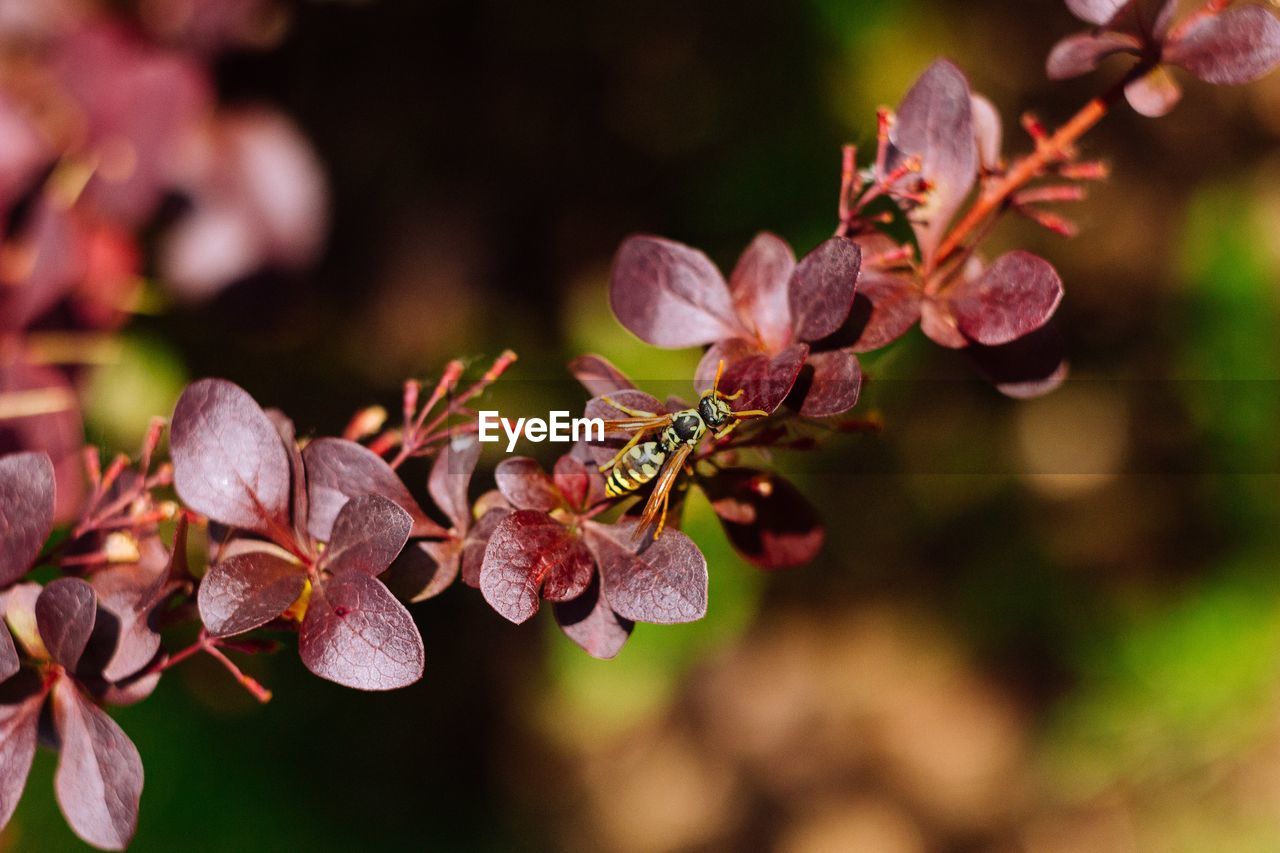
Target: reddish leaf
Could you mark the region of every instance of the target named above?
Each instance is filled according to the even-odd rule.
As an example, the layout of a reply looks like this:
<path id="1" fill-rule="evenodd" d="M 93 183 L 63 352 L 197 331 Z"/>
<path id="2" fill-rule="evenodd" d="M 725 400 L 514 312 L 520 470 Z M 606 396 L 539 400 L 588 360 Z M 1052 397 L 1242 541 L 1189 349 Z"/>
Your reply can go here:
<path id="1" fill-rule="evenodd" d="M 606 395 L 625 389 L 634 389 L 634 386 L 626 376 L 606 359 L 599 355 L 589 354 L 576 357 L 569 364 L 569 370 L 592 396 Z"/>
<path id="2" fill-rule="evenodd" d="M 377 579 L 354 572 L 339 575 L 317 586 L 313 592 L 299 635 L 299 652 L 304 665 L 316 675 L 348 687 L 370 691 L 397 689 L 421 679 L 424 663 L 423 642 L 407 610 Z"/>
<path id="3" fill-rule="evenodd" d="M 572 534 L 559 522 L 542 512 L 522 508 L 501 521 L 489 539 L 480 575 L 480 589 L 487 602 L 504 617 L 517 624 L 524 622 L 538 611 L 541 596 L 553 601 L 564 601 L 580 596 L 590 582 L 594 564 L 590 553 L 580 539 Z"/>
<path id="4" fill-rule="evenodd" d="M 527 457 L 513 457 L 503 460 L 496 468 L 494 474 L 495 481 L 503 496 L 516 508 L 548 512 L 563 505 L 564 499 L 551 477 L 546 474 L 535 460 Z"/>
<path id="5" fill-rule="evenodd" d="M 303 592 L 306 582 L 306 572 L 297 564 L 265 552 L 253 551 L 234 555 L 212 566 L 201 582 L 198 593 L 198 606 L 202 622 L 213 637 L 225 637 L 243 633 L 266 624 L 276 618 L 293 604 Z"/>
<path id="6" fill-rule="evenodd" d="M 32 566 L 52 527 L 55 501 L 54 469 L 48 455 L 42 452 L 29 452 L 0 457 L 0 590 L 21 579 Z"/>
<path id="7" fill-rule="evenodd" d="M 0 704 L 0 830 L 7 826 L 21 798 L 34 756 L 37 743 L 38 723 L 45 693 L 41 692 L 18 701 Z"/>
<path id="8" fill-rule="evenodd" d="M 464 541 L 460 561 L 460 574 L 464 583 L 473 588 L 479 588 L 485 553 L 489 539 L 500 524 L 512 511 L 509 507 L 495 507 L 482 514 Z"/>
<path id="9" fill-rule="evenodd" d="M 149 624 L 150 614 L 163 598 L 168 585 L 168 555 L 156 537 L 143 542 L 143 560 L 138 563 L 110 567 L 94 574 L 91 581 L 100 607 L 114 620 L 116 639 L 101 675 L 109 681 L 118 681 L 136 673 L 151 661 L 160 648 L 161 637 Z"/>
<path id="10" fill-rule="evenodd" d="M 4 621 L 4 603 L 0 598 L 0 683 L 4 682 L 17 673 L 20 667 L 20 661 L 14 643 L 7 626 Z"/>
<path id="11" fill-rule="evenodd" d="M 54 722 L 61 744 L 59 761 L 55 779 L 55 790 L 60 807 L 72 830 L 85 841 L 102 849 L 119 850 L 127 846 L 135 831 L 144 776 L 140 757 L 134 745 L 114 721 L 82 695 L 71 680 L 64 678 L 55 683 L 52 694 Z"/>
<path id="12" fill-rule="evenodd" d="M 707 604 L 707 567 L 705 558 L 690 538 L 681 531 L 668 527 L 659 539 L 644 541 L 637 554 L 637 545 L 632 538 L 635 522 L 626 520 L 612 526 L 589 521 L 585 523 L 586 541 L 597 558 L 604 592 L 613 610 L 627 619 L 658 624 L 670 624 L 694 621 L 705 615 Z"/>
<path id="13" fill-rule="evenodd" d="M 607 660 L 615 657 L 631 634 L 635 622 L 619 616 L 613 611 L 603 593 L 597 572 L 586 591 L 580 596 L 570 601 L 553 604 L 555 617 L 563 632 L 589 654 L 599 659 Z"/>
<path id="14" fill-rule="evenodd" d="M 1096 69 L 1102 61 L 1118 53 L 1137 53 L 1142 45 L 1133 35 L 1111 31 L 1099 31 L 1075 34 L 1059 41 L 1052 49 L 1046 61 L 1046 70 L 1050 79 L 1061 80 L 1083 75 Z"/>
<path id="15" fill-rule="evenodd" d="M 850 319 L 855 332 L 853 350 L 859 353 L 871 351 L 885 346 L 901 337 L 920 320 L 921 296 L 916 283 L 905 275 L 864 268 L 860 276 L 858 289 Z"/>
<path id="16" fill-rule="evenodd" d="M 796 344 L 773 356 L 756 351 L 747 343 L 737 338 L 714 345 L 704 355 L 695 373 L 695 382 L 702 387 L 710 388 L 720 360 L 726 364 L 718 389 L 730 395 L 742 391 L 743 395 L 732 404 L 736 410 L 759 409 L 772 412 L 786 399 L 800 374 L 808 352 L 807 344 Z"/>
<path id="17" fill-rule="evenodd" d="M 1128 0 L 1066 0 L 1067 7 L 1075 16 L 1089 23 L 1101 26 L 1108 23 L 1121 8 L 1125 6 Z"/>
<path id="18" fill-rule="evenodd" d="M 921 165 L 920 174 L 930 185 L 928 201 L 911 212 L 922 255 L 926 260 L 931 258 L 951 218 L 970 191 L 977 174 L 977 145 L 972 123 L 969 85 L 962 72 L 952 63 L 940 59 L 929 67 L 907 93 L 899 107 L 891 135 L 893 146 L 907 156 L 919 156 Z"/>
<path id="19" fill-rule="evenodd" d="M 411 542 L 404 548 L 380 579 L 396 598 L 416 603 L 437 596 L 454 583 L 459 573 L 461 556 L 465 539 L 452 538 L 444 540 L 422 540 Z"/>
<path id="20" fill-rule="evenodd" d="M 18 645 L 28 656 L 41 660 L 48 660 L 51 656 L 40 635 L 35 610 L 35 606 L 43 589 L 38 583 L 22 583 L 10 588 L 4 595 L 5 610 L 3 616 L 14 639 Z"/>
<path id="21" fill-rule="evenodd" d="M 28 186 L 42 167 L 54 158 L 47 142 L 12 96 L 0 96 L 0 204 L 7 210 Z M 5 298 L 0 295 L 0 306 Z"/>
<path id="22" fill-rule="evenodd" d="M 727 286 L 721 274 L 702 252 L 672 241 L 650 236 L 634 236 L 627 239 L 618 250 L 611 273 L 610 296 L 614 314 L 629 331 L 650 344 L 670 348 L 692 347 L 743 334 Z"/>
<path id="23" fill-rule="evenodd" d="M 1260 78 L 1272 70 L 1280 60 L 1280 21 L 1260 6 L 1242 5 L 1229 8 L 1218 14 L 1191 18 L 1166 48 L 1164 58 L 1167 62 L 1181 66 L 1207 83 L 1232 85 L 1248 83 Z"/>
<path id="24" fill-rule="evenodd" d="M 75 672 L 92 634 L 96 618 L 97 603 L 94 591 L 88 583 L 78 578 L 60 578 L 47 585 L 40 594 L 35 604 L 36 623 L 42 642 L 54 661 L 70 672 Z"/>
<path id="25" fill-rule="evenodd" d="M 1107 25 L 1111 29 L 1135 34 L 1146 45 L 1157 46 L 1163 41 L 1171 24 L 1178 0 L 1130 0 L 1117 13 Z"/>
<path id="26" fill-rule="evenodd" d="M 604 486 L 604 478 L 596 466 L 586 464 L 570 455 L 564 455 L 557 460 L 554 467 L 553 478 L 554 485 L 574 510 L 585 510 L 605 499 Z"/>
<path id="27" fill-rule="evenodd" d="M 83 458 L 81 452 L 84 446 L 83 425 L 76 392 L 63 373 L 53 368 L 17 362 L 8 366 L 0 366 L 0 394 L 35 392 L 52 409 L 41 414 L 0 420 L 0 455 L 16 451 L 44 450 L 53 461 L 55 485 L 54 523 L 77 519 L 80 513 L 84 487 Z"/>
<path id="28" fill-rule="evenodd" d="M 294 269 L 310 261 L 321 247 L 327 228 L 328 191 L 323 168 L 304 134 L 286 116 L 262 107 L 221 110 L 202 125 L 191 146 L 195 152 L 183 159 L 182 188 L 192 205 L 163 235 L 159 261 L 166 282 L 193 298 L 205 297 L 269 264 Z"/>
<path id="29" fill-rule="evenodd" d="M 183 155 L 180 146 L 188 141 L 188 136 L 208 114 L 212 90 L 204 68 L 192 59 L 177 52 L 158 49 L 124 26 L 100 23 L 80 28 L 59 44 L 54 63 L 64 90 L 77 102 L 89 146 L 108 158 L 115 153 L 116 174 L 101 168 L 86 189 L 86 198 L 113 218 L 134 224 L 150 215 Z M 122 149 L 129 158 L 123 171 L 119 162 Z"/>
<path id="30" fill-rule="evenodd" d="M 921 320 L 920 324 L 922 332 L 934 342 L 941 346 L 953 349 L 963 349 L 970 345 L 971 341 L 957 329 L 956 319 L 950 310 L 949 304 L 937 298 L 931 298 L 923 301 L 921 305 Z"/>
<path id="31" fill-rule="evenodd" d="M 1023 338 L 1001 346 L 989 347 L 974 345 L 966 349 L 978 368 L 1003 393 L 1013 398 L 1026 399 L 1042 395 L 1055 389 L 1066 378 L 1068 367 L 1061 337 L 1051 323 Z"/>
<path id="32" fill-rule="evenodd" d="M 959 280 L 947 296 L 958 330 L 971 340 L 985 345 L 994 346 L 1011 342 L 1043 326 L 1054 313 L 1063 296 L 1062 282 L 1054 268 L 1044 259 L 1025 251 L 1014 251 L 1001 256 L 979 277 Z"/>
<path id="33" fill-rule="evenodd" d="M 1131 107 L 1141 115 L 1154 118 L 1163 116 L 1170 112 L 1181 98 L 1181 87 L 1165 67 L 1157 66 L 1143 76 L 1129 83 L 1125 88 L 1125 95 Z"/>
<path id="34" fill-rule="evenodd" d="M 992 102 L 984 96 L 975 93 L 971 98 L 971 110 L 981 167 L 989 171 L 994 171 L 999 168 L 1002 155 L 1002 123 L 999 113 Z"/>
<path id="35" fill-rule="evenodd" d="M 391 500 L 378 495 L 363 495 L 350 499 L 341 509 L 334 523 L 327 549 L 324 554 L 323 566 L 334 574 L 356 572 L 375 577 L 386 569 L 401 551 L 408 539 L 413 522 L 408 513 Z"/>
<path id="36" fill-rule="evenodd" d="M 21 230 L 10 236 L 12 251 L 28 259 L 25 264 L 3 274 L 0 296 L 0 329 L 19 331 L 39 319 L 70 294 L 85 274 L 86 247 L 86 232 L 81 219 L 75 212 L 53 202 L 43 195 L 35 200 L 29 217 Z"/>
<path id="37" fill-rule="evenodd" d="M 428 490 L 434 502 L 452 522 L 455 530 L 465 534 L 471 523 L 471 507 L 468 498 L 469 486 L 482 449 L 479 443 L 473 436 L 459 436 L 445 443 L 432 467 L 428 482 Z"/>
<path id="38" fill-rule="evenodd" d="M 835 333 L 845 322 L 850 312 L 854 299 L 861 262 L 861 251 L 856 243 L 844 237 L 831 237 L 800 260 L 789 284 L 788 302 L 796 339 L 805 342 L 815 341 Z"/>
<path id="39" fill-rule="evenodd" d="M 409 513 L 413 520 L 413 537 L 444 537 L 448 532 L 427 517 L 389 464 L 368 448 L 348 440 L 326 437 L 310 442 L 302 453 L 307 473 L 310 507 L 308 526 L 311 535 L 323 541 L 327 541 L 338 512 L 348 499 L 361 495 L 376 494 L 392 500 Z"/>
<path id="40" fill-rule="evenodd" d="M 290 529 L 290 474 L 288 457 L 273 423 L 248 393 L 231 382 L 208 378 L 191 384 L 182 394 L 173 413 L 170 442 L 176 492 L 190 508 L 220 523 L 270 536 Z"/>
<path id="41" fill-rule="evenodd" d="M 789 482 L 770 472 L 744 468 L 725 469 L 702 481 L 703 488 L 720 518 L 730 541 L 742 556 L 761 569 L 774 570 L 802 565 L 813 559 L 821 549 L 825 536 L 821 519 L 805 497 Z"/>
<path id="42" fill-rule="evenodd" d="M 796 259 L 787 243 L 775 235 L 765 232 L 759 234 L 742 254 L 729 279 L 729 286 L 736 312 L 763 346 L 770 350 L 780 350 L 794 342 L 792 316 L 788 296 L 788 286 L 796 269 Z"/>
<path id="43" fill-rule="evenodd" d="M 811 353 L 806 360 L 807 367 L 798 384 L 806 386 L 800 409 L 800 415 L 814 418 L 827 417 L 843 413 L 857 404 L 861 386 L 861 368 L 856 356 L 849 348 L 818 353 Z"/>
<path id="44" fill-rule="evenodd" d="M 284 413 L 277 409 L 267 409 L 266 414 L 276 428 L 286 452 L 288 458 L 291 475 L 291 498 L 290 513 L 293 523 L 294 538 L 299 542 L 305 542 L 307 537 L 307 520 L 309 516 L 309 504 L 306 474 L 301 452 L 297 442 L 295 425 Z"/>

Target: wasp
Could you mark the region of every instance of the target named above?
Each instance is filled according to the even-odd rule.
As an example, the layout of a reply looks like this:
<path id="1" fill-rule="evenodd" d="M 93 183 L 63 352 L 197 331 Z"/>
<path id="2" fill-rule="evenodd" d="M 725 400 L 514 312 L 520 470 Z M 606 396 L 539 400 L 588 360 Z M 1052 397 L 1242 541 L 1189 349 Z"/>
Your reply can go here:
<path id="1" fill-rule="evenodd" d="M 725 364 L 720 361 L 712 388 L 702 393 L 696 406 L 667 414 L 654 413 L 625 406 L 605 396 L 603 400 L 629 417 L 604 421 L 606 431 L 619 430 L 634 433 L 626 444 L 607 462 L 599 466 L 602 472 L 608 471 L 605 487 L 607 497 L 620 497 L 638 490 L 651 481 L 656 481 L 643 510 L 635 534 L 637 538 L 656 520 L 655 541 L 661 534 L 665 524 L 671 490 L 681 470 L 691 470 L 686 462 L 694 449 L 709 432 L 717 440 L 725 438 L 744 421 L 768 416 L 769 412 L 762 410 L 735 411 L 728 404 L 742 396 L 743 389 L 728 395 L 717 389 Z"/>

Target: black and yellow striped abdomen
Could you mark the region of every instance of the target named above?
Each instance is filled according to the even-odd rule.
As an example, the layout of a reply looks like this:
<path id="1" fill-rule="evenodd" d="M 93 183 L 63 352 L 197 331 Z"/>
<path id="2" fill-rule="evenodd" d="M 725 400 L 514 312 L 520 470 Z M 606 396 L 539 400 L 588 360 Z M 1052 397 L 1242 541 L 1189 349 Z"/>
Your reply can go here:
<path id="1" fill-rule="evenodd" d="M 631 449 L 611 468 L 605 484 L 606 495 L 612 498 L 621 496 L 636 490 L 652 480 L 659 472 L 668 455 L 664 442 L 655 440 L 641 443 Z"/>

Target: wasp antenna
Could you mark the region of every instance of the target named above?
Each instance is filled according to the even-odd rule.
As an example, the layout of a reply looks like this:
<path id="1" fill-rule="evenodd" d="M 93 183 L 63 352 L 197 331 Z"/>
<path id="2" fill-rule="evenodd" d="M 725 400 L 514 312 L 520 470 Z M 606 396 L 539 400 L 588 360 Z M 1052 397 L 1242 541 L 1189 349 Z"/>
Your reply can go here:
<path id="1" fill-rule="evenodd" d="M 717 369 L 711 391 L 712 394 L 718 394 L 718 385 L 723 373 L 725 363 L 723 359 L 719 359 Z"/>
<path id="2" fill-rule="evenodd" d="M 768 417 L 770 412 L 758 409 L 756 410 L 746 410 L 734 412 L 735 416 L 740 419 L 748 419 Z"/>

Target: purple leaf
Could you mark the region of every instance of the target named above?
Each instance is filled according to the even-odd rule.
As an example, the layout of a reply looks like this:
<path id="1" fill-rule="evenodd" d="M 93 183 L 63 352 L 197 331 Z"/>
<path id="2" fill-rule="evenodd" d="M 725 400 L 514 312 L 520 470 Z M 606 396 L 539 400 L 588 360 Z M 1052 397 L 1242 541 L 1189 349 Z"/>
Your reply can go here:
<path id="1" fill-rule="evenodd" d="M 743 334 L 726 284 L 721 274 L 702 252 L 669 240 L 648 236 L 633 236 L 624 241 L 615 258 L 610 281 L 610 299 L 615 316 L 629 331 L 650 344 L 668 348 L 692 347 Z"/>
<path id="2" fill-rule="evenodd" d="M 972 94 L 971 99 L 971 109 L 980 164 L 984 170 L 993 171 L 998 170 L 1002 156 L 1002 123 L 998 110 L 988 98 L 979 94 Z"/>
<path id="3" fill-rule="evenodd" d="M 79 518 L 84 488 L 84 478 L 82 450 L 84 446 L 83 426 L 76 391 L 63 373 L 50 367 L 17 362 L 8 366 L 0 366 L 0 394 L 16 392 L 36 392 L 52 404 L 50 412 L 0 421 L 0 455 L 15 451 L 44 450 L 53 462 L 55 486 L 54 522 L 69 521 Z M 0 553 L 6 546 L 0 540 Z"/>
<path id="4" fill-rule="evenodd" d="M 1080 33 L 1064 38 L 1054 45 L 1046 61 L 1047 76 L 1054 81 L 1076 77 L 1094 71 L 1102 61 L 1118 53 L 1126 52 L 1137 54 L 1141 46 L 1137 39 L 1128 34 L 1110 31 Z"/>
<path id="5" fill-rule="evenodd" d="M 71 679 L 62 678 L 54 685 L 52 699 L 54 722 L 61 743 L 60 756 L 55 778 L 55 790 L 60 807 L 72 830 L 82 839 L 99 848 L 113 850 L 124 849 L 133 837 L 144 778 L 142 763 L 136 747 L 113 720 L 81 694 Z"/>
<path id="6" fill-rule="evenodd" d="M 267 409 L 266 414 L 276 428 L 287 454 L 291 475 L 291 499 L 290 514 L 292 518 L 295 539 L 299 542 L 305 542 L 307 534 L 307 520 L 309 516 L 309 506 L 307 484 L 304 464 L 297 441 L 295 424 L 284 413 L 277 409 Z"/>
<path id="7" fill-rule="evenodd" d="M 542 512 L 523 509 L 510 514 L 497 526 L 489 540 L 480 575 L 480 588 L 485 600 L 499 613 L 516 624 L 524 622 L 538 611 L 541 597 L 556 601 L 566 601 L 580 596 L 590 582 L 594 567 L 592 556 L 580 539 L 571 533 L 559 522 Z"/>
<path id="8" fill-rule="evenodd" d="M 770 233 L 764 232 L 759 234 L 742 254 L 729 279 L 729 287 L 737 315 L 749 326 L 760 343 L 769 350 L 780 350 L 794 342 L 792 318 L 788 297 L 788 287 L 796 268 L 796 259 L 786 241 Z"/>
<path id="9" fill-rule="evenodd" d="M 13 638 L 21 649 L 30 657 L 40 660 L 48 660 L 51 656 L 40 635 L 35 610 L 35 606 L 43 589 L 38 583 L 22 583 L 10 588 L 3 596 L 4 610 L 3 617 L 7 624 Z"/>
<path id="10" fill-rule="evenodd" d="M 552 480 L 535 460 L 527 457 L 513 457 L 504 460 L 495 468 L 494 477 L 498 488 L 504 497 L 517 509 L 547 512 L 562 506 L 564 502 L 563 496 Z"/>
<path id="11" fill-rule="evenodd" d="M 40 692 L 15 703 L 0 704 L 0 831 L 6 827 L 16 808 L 24 790 L 36 749 L 39 717 L 44 701 L 44 693 Z"/>
<path id="12" fill-rule="evenodd" d="M 97 601 L 92 586 L 78 578 L 60 578 L 47 585 L 40 594 L 35 604 L 36 623 L 42 642 L 53 660 L 69 672 L 75 671 L 86 648 L 96 620 Z"/>
<path id="13" fill-rule="evenodd" d="M 1154 118 L 1162 117 L 1171 111 L 1181 98 L 1181 87 L 1165 67 L 1157 66 L 1141 77 L 1129 83 L 1125 88 L 1125 95 L 1131 107 L 1141 115 Z"/>
<path id="14" fill-rule="evenodd" d="M 1164 56 L 1165 61 L 1181 66 L 1207 83 L 1232 85 L 1248 83 L 1260 78 L 1272 70 L 1280 60 L 1280 21 L 1260 6 L 1244 5 L 1229 8 L 1218 14 L 1195 17 L 1189 20 L 1167 47 Z"/>
<path id="15" fill-rule="evenodd" d="M 695 382 L 705 388 L 710 388 L 720 361 L 726 362 L 719 389 L 729 395 L 743 391 L 743 395 L 732 404 L 736 410 L 760 409 L 771 413 L 781 405 L 795 384 L 808 354 L 808 345 L 801 343 L 790 347 L 774 356 L 758 352 L 748 343 L 739 339 L 734 339 L 714 345 L 705 353 L 695 372 Z"/>
<path id="16" fill-rule="evenodd" d="M 208 379 L 191 384 L 182 394 L 173 413 L 170 442 L 176 492 L 190 508 L 220 523 L 270 536 L 290 529 L 290 473 L 288 457 L 274 424 L 247 392 L 229 381 Z"/>
<path id="17" fill-rule="evenodd" d="M 465 540 L 456 538 L 443 540 L 422 540 L 409 543 L 380 578 L 396 598 L 416 603 L 437 596 L 454 583 L 459 573 L 461 556 Z"/>
<path id="18" fill-rule="evenodd" d="M 1076 17 L 1086 22 L 1101 26 L 1108 23 L 1121 8 L 1125 6 L 1128 0 L 1066 0 L 1067 7 Z"/>
<path id="19" fill-rule="evenodd" d="M 569 364 L 569 370 L 592 396 L 606 395 L 625 389 L 634 389 L 634 386 L 628 378 L 610 362 L 601 356 L 593 354 L 577 356 Z"/>
<path id="20" fill-rule="evenodd" d="M 489 539 L 500 524 L 512 511 L 509 507 L 495 507 L 482 514 L 464 541 L 460 561 L 460 574 L 464 583 L 473 588 L 479 588 L 485 553 Z"/>
<path id="21" fill-rule="evenodd" d="M 473 436 L 460 436 L 445 443 L 433 465 L 428 480 L 428 491 L 436 505 L 443 511 L 460 533 L 465 533 L 471 522 L 471 508 L 468 498 L 469 486 L 482 449 L 479 443 Z"/>
<path id="22" fill-rule="evenodd" d="M 930 339 L 941 346 L 953 349 L 962 349 L 970 345 L 971 341 L 962 334 L 957 327 L 955 318 L 952 314 L 947 303 L 937 298 L 931 298 L 923 301 L 921 305 L 921 330 Z"/>
<path id="23" fill-rule="evenodd" d="M 150 614 L 163 598 L 167 584 L 167 555 L 157 539 L 153 538 L 144 543 L 144 560 L 139 563 L 109 567 L 94 574 L 91 581 L 100 607 L 118 623 L 116 641 L 101 675 L 109 681 L 118 681 L 136 673 L 152 660 L 160 647 L 161 637 L 149 624 Z"/>
<path id="24" fill-rule="evenodd" d="M 360 573 L 345 573 L 318 585 L 313 592 L 299 635 L 299 652 L 304 665 L 316 675 L 342 685 L 368 691 L 398 689 L 421 679 L 424 663 L 424 652 L 421 637 L 409 613 L 378 580 Z"/>
<path id="25" fill-rule="evenodd" d="M 930 66 L 906 94 L 897 112 L 897 120 L 891 131 L 891 141 L 903 155 L 920 157 L 920 176 L 931 184 L 927 201 L 910 214 L 925 261 L 931 258 L 951 218 L 969 192 L 976 178 L 978 162 L 976 140 L 972 122 L 969 85 L 962 72 L 952 63 L 941 59 Z"/>
<path id="26" fill-rule="evenodd" d="M 396 473 L 385 460 L 364 446 L 348 440 L 326 437 L 310 442 L 302 453 L 307 473 L 310 505 L 308 528 L 312 536 L 326 542 L 330 537 L 331 529 L 341 507 L 352 497 L 370 494 L 380 495 L 393 501 L 410 514 L 413 520 L 413 537 L 443 537 L 448 533 L 425 515 Z"/>
<path id="27" fill-rule="evenodd" d="M 636 522 L 627 520 L 614 525 L 606 525 L 589 521 L 585 523 L 587 543 L 597 558 L 604 592 L 613 610 L 627 619 L 658 624 L 671 624 L 695 621 L 705 615 L 707 606 L 707 567 L 705 558 L 690 538 L 681 531 L 669 528 L 657 539 L 644 542 L 639 552 L 632 538 Z"/>
<path id="28" fill-rule="evenodd" d="M 919 321 L 921 297 L 919 288 L 909 274 L 883 270 L 865 263 L 860 272 L 858 288 L 849 320 L 853 333 L 853 351 L 861 353 L 881 348 L 898 339 Z M 885 237 L 860 238 L 864 259 L 894 250 L 897 246 Z"/>
<path id="29" fill-rule="evenodd" d="M 979 277 L 959 280 L 948 295 L 951 311 L 959 331 L 969 339 L 988 346 L 995 346 L 1011 342 L 1043 326 L 1055 312 L 1063 294 L 1062 282 L 1054 268 L 1044 259 L 1025 251 L 1014 251 L 1001 256 Z"/>
<path id="30" fill-rule="evenodd" d="M 132 168 L 113 179 L 96 175 L 84 192 L 92 205 L 110 217 L 136 226 L 151 213 L 171 179 L 174 165 L 181 161 L 182 146 L 190 141 L 190 135 L 211 113 L 211 85 L 206 71 L 195 58 L 152 45 L 122 23 L 104 23 L 78 27 L 69 38 L 61 39 L 53 61 L 63 89 L 77 104 L 90 150 L 124 144 L 131 153 Z"/>
<path id="31" fill-rule="evenodd" d="M 1131 33 L 1136 36 L 1146 45 L 1157 46 L 1164 40 L 1176 10 L 1178 0 L 1129 0 L 1107 25 L 1109 29 Z"/>
<path id="32" fill-rule="evenodd" d="M 772 570 L 794 567 L 811 561 L 821 549 L 825 536 L 821 519 L 806 498 L 789 482 L 770 472 L 744 468 L 725 469 L 702 481 L 703 488 L 720 518 L 730 541 L 741 555 L 761 569 Z"/>
<path id="33" fill-rule="evenodd" d="M 972 345 L 966 350 L 981 373 L 996 385 L 997 389 L 1008 396 L 1020 399 L 1036 397 L 1054 390 L 1066 377 L 1068 370 L 1063 341 L 1050 322 L 1040 329 L 1020 339 L 1001 346 L 991 347 Z"/>
<path id="34" fill-rule="evenodd" d="M 801 384 L 808 383 L 800 410 L 802 416 L 816 418 L 833 416 L 849 410 L 857 403 L 861 386 L 861 368 L 856 356 L 849 348 L 818 353 L 812 353 L 808 356 L 806 374 L 801 376 Z"/>
<path id="35" fill-rule="evenodd" d="M 375 576 L 384 571 L 402 550 L 408 539 L 412 526 L 412 520 L 408 513 L 392 501 L 379 495 L 365 495 L 353 498 L 343 505 L 334 523 L 322 564 L 324 568 L 335 574 L 354 572 Z"/>
<path id="36" fill-rule="evenodd" d="M 800 260 L 791 279 L 788 290 L 788 304 L 796 339 L 805 342 L 815 341 L 833 334 L 845 323 L 853 304 L 861 261 L 861 250 L 855 242 L 845 237 L 831 237 Z"/>
<path id="37" fill-rule="evenodd" d="M 557 489 L 573 509 L 586 510 L 605 499 L 604 478 L 596 466 L 591 466 L 567 454 L 562 456 L 556 461 L 553 472 L 553 481 Z"/>
<path id="38" fill-rule="evenodd" d="M 0 589 L 7 587 L 21 579 L 32 566 L 52 527 L 55 502 L 54 470 L 48 455 L 42 452 L 29 452 L 0 457 Z"/>
<path id="39" fill-rule="evenodd" d="M 0 683 L 5 682 L 20 670 L 20 661 L 12 637 L 4 620 L 4 602 L 0 599 Z"/>
<path id="40" fill-rule="evenodd" d="M 555 617 L 563 632 L 591 656 L 604 660 L 612 659 L 617 655 L 632 632 L 634 622 L 619 616 L 613 611 L 603 593 L 597 572 L 586 591 L 580 596 L 570 601 L 553 604 Z"/>
<path id="41" fill-rule="evenodd" d="M 201 619 L 210 634 L 216 637 L 225 637 L 243 633 L 266 624 L 279 616 L 298 599 L 306 586 L 306 572 L 300 565 L 261 550 L 232 556 L 211 567 L 201 582 L 198 592 L 198 605 Z"/>

